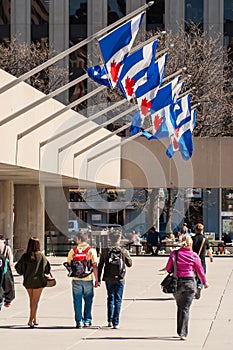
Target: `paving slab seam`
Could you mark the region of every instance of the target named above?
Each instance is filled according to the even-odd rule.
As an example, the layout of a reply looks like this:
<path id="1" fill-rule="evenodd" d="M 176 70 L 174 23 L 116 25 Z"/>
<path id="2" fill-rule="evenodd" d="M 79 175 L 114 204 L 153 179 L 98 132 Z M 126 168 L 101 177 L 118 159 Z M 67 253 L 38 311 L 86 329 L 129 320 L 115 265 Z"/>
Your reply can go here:
<path id="1" fill-rule="evenodd" d="M 214 317 L 211 322 L 208 333 L 207 334 L 204 342 L 202 346 L 201 350 L 205 350 L 204 349 L 209 337 L 210 337 L 211 331 L 213 327 L 213 325 L 217 318 L 218 313 L 222 303 L 224 295 L 229 284 L 233 274 L 233 268 L 230 273 L 226 283 L 222 294 L 219 301 Z"/>

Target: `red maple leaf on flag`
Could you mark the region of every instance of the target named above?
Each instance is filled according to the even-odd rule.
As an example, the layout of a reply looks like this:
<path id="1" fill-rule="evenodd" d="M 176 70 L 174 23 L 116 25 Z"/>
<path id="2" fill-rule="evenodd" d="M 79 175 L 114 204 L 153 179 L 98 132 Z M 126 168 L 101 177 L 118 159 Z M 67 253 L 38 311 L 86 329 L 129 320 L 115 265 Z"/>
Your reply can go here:
<path id="1" fill-rule="evenodd" d="M 116 64 L 116 63 L 114 60 L 112 63 L 111 61 L 111 66 L 110 73 L 112 80 L 112 81 L 116 83 L 118 80 L 118 76 L 121 64 L 120 62 Z"/>
<path id="2" fill-rule="evenodd" d="M 135 81 L 132 77 L 132 79 L 128 77 L 127 77 L 125 81 L 125 89 L 127 92 L 128 96 L 132 96 L 134 92 L 134 90 L 133 86 L 135 85 Z"/>
<path id="3" fill-rule="evenodd" d="M 153 125 L 154 123 L 154 130 L 157 131 L 161 125 L 162 123 L 163 118 L 159 115 L 155 115 Z"/>
<path id="4" fill-rule="evenodd" d="M 181 128 L 177 128 L 175 132 L 175 134 L 173 140 L 173 148 L 174 150 L 178 150 L 179 148 L 177 138 L 178 140 L 179 133 L 179 129 Z"/>
<path id="5" fill-rule="evenodd" d="M 142 114 L 145 116 L 146 116 L 152 105 L 152 102 L 151 101 L 147 101 L 147 99 L 145 98 L 143 99 L 142 100 L 140 109 Z"/>

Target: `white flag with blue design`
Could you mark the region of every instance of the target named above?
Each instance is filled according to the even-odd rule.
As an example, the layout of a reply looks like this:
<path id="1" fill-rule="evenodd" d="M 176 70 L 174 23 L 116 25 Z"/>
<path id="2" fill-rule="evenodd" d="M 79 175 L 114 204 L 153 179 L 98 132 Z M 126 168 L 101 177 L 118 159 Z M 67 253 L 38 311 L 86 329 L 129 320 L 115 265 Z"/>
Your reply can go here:
<path id="1" fill-rule="evenodd" d="M 153 73 L 154 75 L 153 66 L 155 61 L 156 53 L 156 49 L 159 41 L 155 41 L 146 45 L 132 54 L 127 56 L 124 62 L 118 82 L 118 86 L 122 92 L 123 96 L 129 100 L 135 95 L 135 92 L 139 86 L 144 84 L 151 76 Z"/>
<path id="2" fill-rule="evenodd" d="M 139 30 L 145 11 L 132 19 L 121 25 L 121 26 L 107 34 L 103 37 L 99 39 L 99 44 L 103 59 L 104 59 L 105 67 L 111 82 L 112 88 L 116 85 L 123 65 L 124 60 L 129 53 L 134 42 L 136 36 Z"/>
<path id="3" fill-rule="evenodd" d="M 173 119 L 172 123 L 173 127 L 173 131 L 170 140 L 170 144 L 168 148 L 166 154 L 167 152 L 168 157 L 172 157 L 176 151 L 180 151 L 183 159 L 186 160 L 190 159 L 193 153 L 193 148 L 192 133 L 195 127 L 196 121 L 196 110 L 191 110 L 190 95 L 187 95 L 181 99 L 182 100 L 177 101 L 176 108 L 173 115 Z"/>

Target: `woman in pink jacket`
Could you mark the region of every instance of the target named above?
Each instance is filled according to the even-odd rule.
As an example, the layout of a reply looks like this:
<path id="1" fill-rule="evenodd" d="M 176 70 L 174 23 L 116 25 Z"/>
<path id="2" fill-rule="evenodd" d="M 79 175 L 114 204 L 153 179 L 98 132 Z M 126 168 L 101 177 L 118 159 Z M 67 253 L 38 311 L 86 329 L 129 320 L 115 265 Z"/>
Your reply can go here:
<path id="1" fill-rule="evenodd" d="M 196 290 L 195 274 L 196 272 L 205 288 L 209 288 L 208 287 L 205 274 L 199 257 L 196 253 L 192 251 L 192 237 L 188 234 L 186 234 L 182 237 L 181 248 L 177 250 L 177 271 L 178 283 L 177 290 L 174 294 L 177 306 L 177 332 L 181 340 L 185 340 L 188 334 L 188 330 L 189 312 Z M 167 272 L 171 273 L 173 271 L 175 251 L 170 254 L 166 267 Z"/>

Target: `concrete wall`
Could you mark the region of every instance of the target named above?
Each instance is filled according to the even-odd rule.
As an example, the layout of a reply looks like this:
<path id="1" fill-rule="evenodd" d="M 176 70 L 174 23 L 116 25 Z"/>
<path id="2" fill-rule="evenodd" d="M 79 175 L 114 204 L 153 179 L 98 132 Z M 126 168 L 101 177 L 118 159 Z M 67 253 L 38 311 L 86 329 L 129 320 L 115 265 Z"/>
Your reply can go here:
<path id="1" fill-rule="evenodd" d="M 163 187 L 219 188 L 233 188 L 233 165 L 232 160 L 233 138 L 229 137 L 207 138 L 194 138 L 194 151 L 193 155 L 189 161 L 184 161 L 178 151 L 170 160 L 165 153 L 168 146 L 168 140 L 166 139 L 149 141 L 141 137 L 135 141 L 129 142 L 122 147 L 122 172 L 121 177 L 123 182 L 127 183 L 134 187 L 156 188 Z"/>

